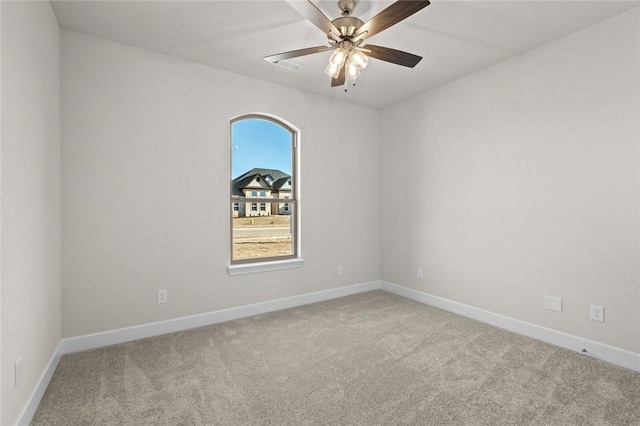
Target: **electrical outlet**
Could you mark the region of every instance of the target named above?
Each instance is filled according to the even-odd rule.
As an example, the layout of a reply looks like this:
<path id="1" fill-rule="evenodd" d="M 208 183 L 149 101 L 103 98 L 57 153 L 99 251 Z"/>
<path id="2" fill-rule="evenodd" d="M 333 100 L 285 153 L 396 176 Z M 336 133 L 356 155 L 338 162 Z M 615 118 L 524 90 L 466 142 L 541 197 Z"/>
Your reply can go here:
<path id="1" fill-rule="evenodd" d="M 22 379 L 22 360 L 20 356 L 15 362 L 14 367 L 14 379 L 15 387 L 19 387 L 21 383 Z"/>
<path id="2" fill-rule="evenodd" d="M 604 322 L 604 307 L 602 306 L 590 304 L 590 319 L 596 321 L 600 322 Z"/>
<path id="3" fill-rule="evenodd" d="M 424 273 L 423 275 L 423 270 L 422 268 L 418 268 L 417 270 L 417 274 L 416 274 L 418 279 L 423 279 Z"/>
<path id="4" fill-rule="evenodd" d="M 157 293 L 157 304 L 162 304 L 167 303 L 168 297 L 167 290 L 158 290 Z"/>
<path id="5" fill-rule="evenodd" d="M 545 309 L 557 312 L 562 312 L 562 298 L 558 297 L 545 295 L 544 298 L 544 305 Z"/>
<path id="6" fill-rule="evenodd" d="M 343 275 L 343 267 L 342 265 L 338 265 L 337 270 L 337 275 Z"/>

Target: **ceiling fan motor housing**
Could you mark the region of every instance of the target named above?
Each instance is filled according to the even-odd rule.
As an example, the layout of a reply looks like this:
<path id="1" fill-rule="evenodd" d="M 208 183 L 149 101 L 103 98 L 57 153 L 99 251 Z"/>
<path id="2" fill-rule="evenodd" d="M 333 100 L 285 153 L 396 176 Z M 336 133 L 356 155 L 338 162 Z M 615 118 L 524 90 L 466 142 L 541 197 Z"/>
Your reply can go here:
<path id="1" fill-rule="evenodd" d="M 336 28 L 340 31 L 340 36 L 344 39 L 349 39 L 353 37 L 357 29 L 364 25 L 363 21 L 355 17 L 345 16 L 333 20 L 332 22 Z"/>

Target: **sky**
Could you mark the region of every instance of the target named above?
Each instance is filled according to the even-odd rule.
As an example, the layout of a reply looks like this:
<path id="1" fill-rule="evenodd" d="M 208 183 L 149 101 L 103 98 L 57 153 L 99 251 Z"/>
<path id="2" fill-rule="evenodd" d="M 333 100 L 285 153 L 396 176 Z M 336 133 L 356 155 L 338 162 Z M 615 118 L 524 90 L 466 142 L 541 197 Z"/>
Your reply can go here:
<path id="1" fill-rule="evenodd" d="M 232 162 L 232 179 L 256 167 L 261 168 L 277 169 L 291 175 L 292 146 L 291 141 L 292 135 L 287 130 L 268 120 L 251 118 L 238 121 L 232 124 L 231 136 Z"/>

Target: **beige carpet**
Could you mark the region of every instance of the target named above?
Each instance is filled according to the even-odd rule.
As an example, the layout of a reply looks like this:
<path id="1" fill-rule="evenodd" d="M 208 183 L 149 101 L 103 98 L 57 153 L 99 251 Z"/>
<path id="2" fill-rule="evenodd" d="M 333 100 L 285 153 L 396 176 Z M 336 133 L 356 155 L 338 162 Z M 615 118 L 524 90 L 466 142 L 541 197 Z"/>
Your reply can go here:
<path id="1" fill-rule="evenodd" d="M 62 359 L 32 423 L 36 425 L 354 425 L 430 424 L 434 425 L 640 425 L 640 373 L 635 372 L 448 313 L 381 291 L 371 292 L 173 334 L 66 356 Z"/>

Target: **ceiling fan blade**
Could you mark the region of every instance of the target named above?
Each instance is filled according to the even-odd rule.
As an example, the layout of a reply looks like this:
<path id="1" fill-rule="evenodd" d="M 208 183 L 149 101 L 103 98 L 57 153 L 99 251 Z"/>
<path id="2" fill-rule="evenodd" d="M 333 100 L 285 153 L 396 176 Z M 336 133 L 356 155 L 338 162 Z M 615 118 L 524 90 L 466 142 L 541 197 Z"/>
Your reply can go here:
<path id="1" fill-rule="evenodd" d="M 287 0 L 287 3 L 327 35 L 333 33 L 336 37 L 340 37 L 340 32 L 326 15 L 325 15 L 309 0 L 302 1 L 298 0 Z"/>
<path id="2" fill-rule="evenodd" d="M 302 49 L 271 55 L 263 58 L 266 62 L 276 63 L 282 60 L 313 54 L 322 52 L 334 49 L 333 47 L 325 46 L 318 46 Z"/>
<path id="3" fill-rule="evenodd" d="M 339 78 L 332 78 L 331 85 L 331 87 L 335 87 L 344 85 L 345 81 L 345 66 L 343 66 L 340 71 L 338 77 Z"/>
<path id="4" fill-rule="evenodd" d="M 419 63 L 422 57 L 398 50 L 390 48 L 368 44 L 362 47 L 367 56 L 380 60 L 412 68 Z"/>
<path id="5" fill-rule="evenodd" d="M 430 4 L 429 0 L 399 0 L 380 12 L 358 29 L 354 41 L 363 40 L 372 36 L 396 24 L 412 15 Z"/>

